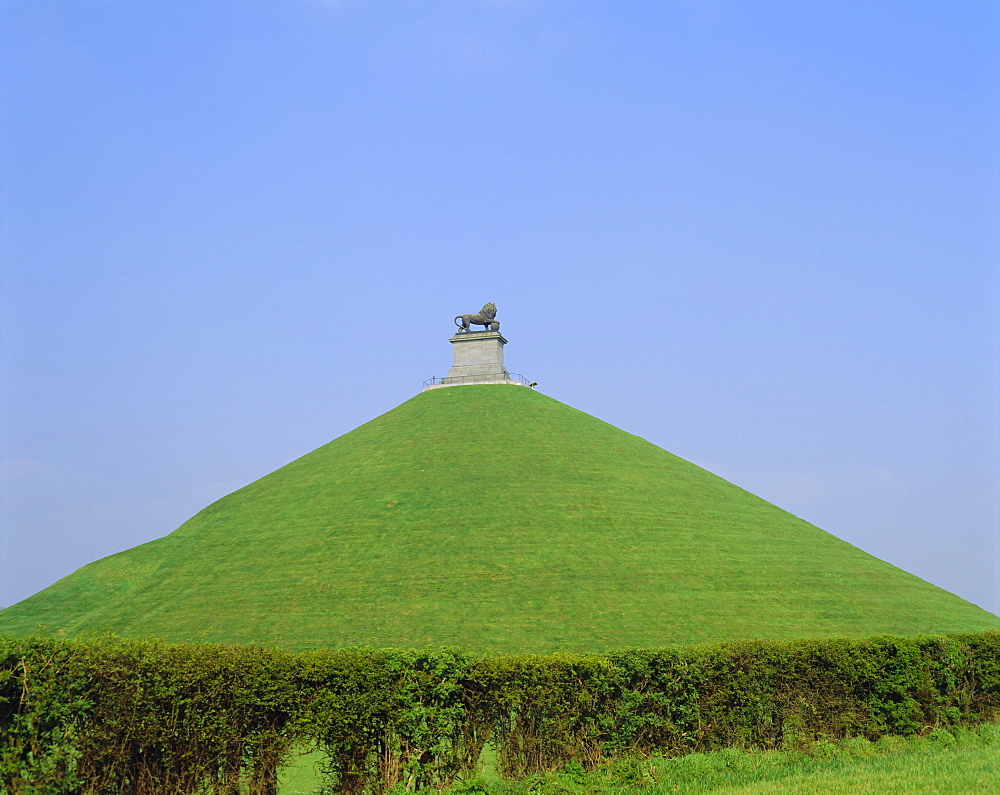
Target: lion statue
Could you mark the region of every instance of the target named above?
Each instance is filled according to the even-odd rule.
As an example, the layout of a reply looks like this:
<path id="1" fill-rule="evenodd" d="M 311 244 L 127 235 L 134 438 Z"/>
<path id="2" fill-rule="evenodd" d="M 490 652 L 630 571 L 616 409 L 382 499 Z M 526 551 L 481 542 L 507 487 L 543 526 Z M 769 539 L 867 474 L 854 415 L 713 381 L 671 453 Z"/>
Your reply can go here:
<path id="1" fill-rule="evenodd" d="M 468 314 L 456 316 L 454 320 L 456 326 L 459 326 L 459 333 L 470 331 L 470 326 L 475 325 L 482 325 L 486 329 L 497 331 L 499 330 L 500 324 L 494 320 L 497 310 L 496 306 L 493 302 L 489 302 L 476 314 Z"/>

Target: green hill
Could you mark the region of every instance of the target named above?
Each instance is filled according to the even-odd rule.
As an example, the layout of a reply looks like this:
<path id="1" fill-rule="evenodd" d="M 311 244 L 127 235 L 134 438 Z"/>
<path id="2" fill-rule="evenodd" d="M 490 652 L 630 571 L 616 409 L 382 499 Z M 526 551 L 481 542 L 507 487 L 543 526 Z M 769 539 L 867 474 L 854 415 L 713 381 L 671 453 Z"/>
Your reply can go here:
<path id="1" fill-rule="evenodd" d="M 602 650 L 722 639 L 957 632 L 1000 629 L 1000 618 L 883 562 L 663 449 L 527 388 L 496 385 L 437 389 L 422 393 L 391 411 L 207 507 L 167 537 L 94 562 L 0 614 L 0 633 L 116 634 L 182 640 L 285 644 L 292 647 L 453 645 L 496 651 Z"/>

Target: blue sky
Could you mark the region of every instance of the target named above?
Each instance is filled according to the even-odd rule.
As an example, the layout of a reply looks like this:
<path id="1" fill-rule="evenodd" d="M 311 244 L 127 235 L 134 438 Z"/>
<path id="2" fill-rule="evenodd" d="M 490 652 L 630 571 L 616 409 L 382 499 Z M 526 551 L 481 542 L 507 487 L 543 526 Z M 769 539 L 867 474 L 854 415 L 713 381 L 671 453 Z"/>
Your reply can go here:
<path id="1" fill-rule="evenodd" d="M 865 549 L 991 610 L 1000 612 L 998 243 L 1000 199 L 1000 18 L 992 2 L 649 2 L 228 0 L 177 2 L 6 0 L 0 6 L 2 264 L 0 605 L 16 602 L 92 560 L 165 534 L 207 504 L 402 402 L 450 365 L 451 318 L 495 300 L 507 339 L 506 362 L 548 394 L 695 462 Z"/>

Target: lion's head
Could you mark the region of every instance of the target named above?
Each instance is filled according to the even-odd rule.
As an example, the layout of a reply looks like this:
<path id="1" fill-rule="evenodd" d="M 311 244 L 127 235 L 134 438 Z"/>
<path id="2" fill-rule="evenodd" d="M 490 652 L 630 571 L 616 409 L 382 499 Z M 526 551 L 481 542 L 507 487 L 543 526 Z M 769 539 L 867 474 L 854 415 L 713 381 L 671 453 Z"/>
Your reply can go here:
<path id="1" fill-rule="evenodd" d="M 480 313 L 483 316 L 492 319 L 495 317 L 497 310 L 496 305 L 492 302 L 488 302 L 482 309 Z"/>

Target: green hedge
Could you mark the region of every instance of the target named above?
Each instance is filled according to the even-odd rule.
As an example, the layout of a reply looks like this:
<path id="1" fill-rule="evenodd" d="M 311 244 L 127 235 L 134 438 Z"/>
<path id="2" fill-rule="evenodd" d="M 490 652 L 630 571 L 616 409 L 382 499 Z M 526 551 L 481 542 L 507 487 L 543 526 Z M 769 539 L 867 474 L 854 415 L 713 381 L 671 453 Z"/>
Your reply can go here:
<path id="1" fill-rule="evenodd" d="M 1000 633 L 932 637 L 737 643 L 624 652 L 601 656 L 568 655 L 479 657 L 459 651 L 348 650 L 295 653 L 266 648 L 109 640 L 79 642 L 41 638 L 0 638 L 0 786 L 5 792 L 126 793 L 275 793 L 277 771 L 294 748 L 309 744 L 323 752 L 331 791 L 382 791 L 397 784 L 414 789 L 444 786 L 474 769 L 485 743 L 495 745 L 501 775 L 517 778 L 577 761 L 587 766 L 625 754 L 673 754 L 731 746 L 765 748 L 794 747 L 820 738 L 919 734 L 932 728 L 1000 717 Z"/>

